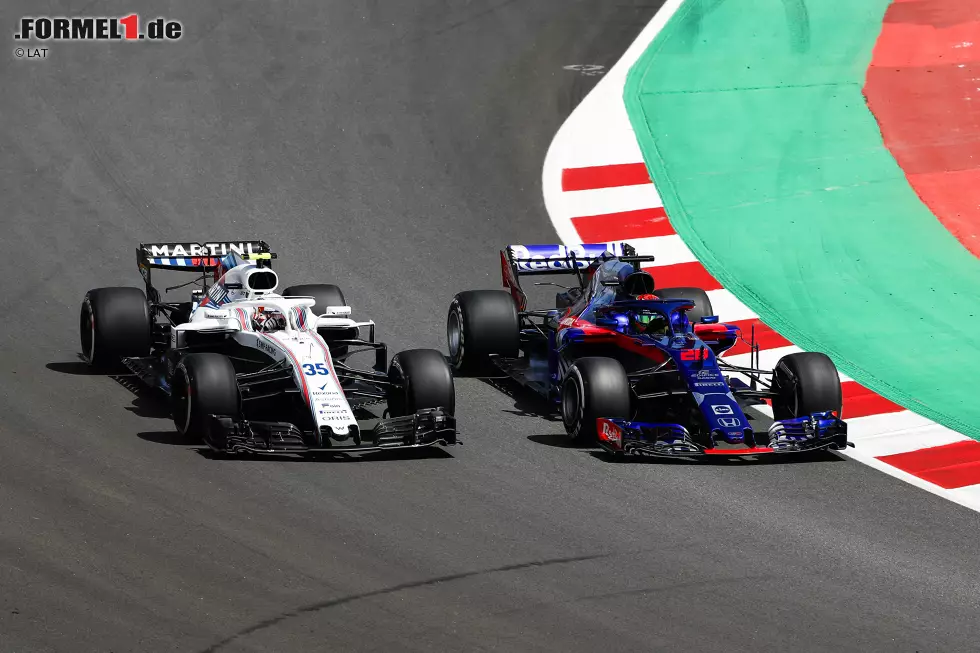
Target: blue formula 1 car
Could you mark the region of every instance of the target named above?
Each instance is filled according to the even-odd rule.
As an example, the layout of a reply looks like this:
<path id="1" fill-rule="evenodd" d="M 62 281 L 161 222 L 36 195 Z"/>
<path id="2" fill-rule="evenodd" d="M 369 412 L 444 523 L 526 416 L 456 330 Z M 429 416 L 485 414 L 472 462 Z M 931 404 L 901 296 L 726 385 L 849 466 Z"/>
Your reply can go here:
<path id="1" fill-rule="evenodd" d="M 450 306 L 447 323 L 450 358 L 457 375 L 495 369 L 546 398 L 561 415 L 568 435 L 579 445 L 597 444 L 618 457 L 628 454 L 664 456 L 743 455 L 786 453 L 847 447 L 847 426 L 839 417 L 842 406 L 841 382 L 833 361 L 822 353 L 800 352 L 782 357 L 772 371 L 735 366 L 718 357 L 743 338 L 738 327 L 718 322 L 706 292 L 696 288 L 655 288 L 654 276 L 638 267 L 654 257 L 640 256 L 627 243 L 510 246 L 500 252 L 504 290 L 480 290 L 458 293 Z M 573 275 L 578 283 L 556 294 L 555 308 L 529 311 L 521 276 L 551 274 Z M 757 409 L 771 401 L 772 417 Z M 758 360 L 758 346 L 751 342 L 753 364 Z"/>

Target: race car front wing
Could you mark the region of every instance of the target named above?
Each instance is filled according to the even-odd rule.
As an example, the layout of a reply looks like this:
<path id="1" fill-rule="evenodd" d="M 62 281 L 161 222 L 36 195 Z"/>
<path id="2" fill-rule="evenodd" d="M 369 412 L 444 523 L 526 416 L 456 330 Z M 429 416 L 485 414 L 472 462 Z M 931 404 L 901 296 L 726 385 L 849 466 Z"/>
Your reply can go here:
<path id="1" fill-rule="evenodd" d="M 352 444 L 337 444 L 337 440 L 329 426 L 323 426 L 317 431 L 302 431 L 296 425 L 286 422 L 235 420 L 225 416 L 211 415 L 207 443 L 215 450 L 231 453 L 294 454 L 315 452 L 332 453 L 366 453 L 387 450 L 422 448 L 436 445 L 449 446 L 457 443 L 456 418 L 439 408 L 421 410 L 412 415 L 383 419 L 370 431 L 363 434 L 354 426 L 348 436 Z"/>
<path id="2" fill-rule="evenodd" d="M 695 441 L 688 429 L 679 424 L 640 422 L 618 419 L 598 418 L 597 423 L 600 447 L 614 454 L 683 457 L 713 455 L 732 456 L 795 453 L 825 449 L 841 450 L 848 446 L 846 424 L 830 411 L 802 417 L 773 422 L 766 432 L 747 432 L 743 444 L 729 445 L 720 438 L 712 438 L 711 447 Z"/>

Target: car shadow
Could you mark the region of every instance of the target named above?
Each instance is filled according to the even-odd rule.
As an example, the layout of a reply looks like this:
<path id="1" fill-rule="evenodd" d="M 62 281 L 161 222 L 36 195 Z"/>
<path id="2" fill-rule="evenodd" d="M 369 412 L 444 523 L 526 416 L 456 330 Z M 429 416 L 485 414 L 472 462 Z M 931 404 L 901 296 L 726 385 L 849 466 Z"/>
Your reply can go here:
<path id="1" fill-rule="evenodd" d="M 131 404 L 124 408 L 140 417 L 155 419 L 164 419 L 170 417 L 170 411 L 166 401 L 159 392 L 147 387 L 141 383 L 137 376 L 122 366 L 115 369 L 95 369 L 82 360 L 77 361 L 53 362 L 46 364 L 45 368 L 59 373 L 78 376 L 100 376 L 109 378 L 131 392 L 135 396 Z"/>
<path id="2" fill-rule="evenodd" d="M 46 369 L 63 374 L 77 376 L 111 376 L 119 374 L 132 374 L 121 364 L 106 368 L 98 368 L 90 366 L 82 357 L 81 354 L 77 354 L 77 360 L 73 361 L 60 361 L 50 362 L 45 365 Z"/>
<path id="3" fill-rule="evenodd" d="M 336 452 L 338 453 L 320 452 L 305 454 L 265 454 L 255 453 L 233 454 L 216 451 L 207 447 L 198 446 L 196 453 L 209 460 L 225 462 L 259 462 L 318 463 L 351 463 L 451 459 L 456 458 L 447 450 L 437 446 L 414 449 L 358 453 Z"/>
<path id="4" fill-rule="evenodd" d="M 511 398 L 514 402 L 514 409 L 502 411 L 507 413 L 523 417 L 535 417 L 552 422 L 560 422 L 560 417 L 550 402 L 532 391 L 523 387 L 517 382 L 509 377 L 478 377 L 480 381 Z"/>
<path id="5" fill-rule="evenodd" d="M 532 435 L 527 437 L 528 440 L 534 443 L 551 447 L 565 449 L 576 449 L 584 452 L 589 451 L 594 448 L 574 443 L 568 435 L 564 433 L 556 433 L 554 434 L 546 434 Z"/>
<path id="6" fill-rule="evenodd" d="M 137 437 L 145 441 L 160 444 L 175 446 L 191 447 L 194 446 L 200 447 L 201 443 L 200 439 L 180 434 L 176 429 L 167 431 L 153 431 L 137 433 Z"/>
<path id="7" fill-rule="evenodd" d="M 674 458 L 651 456 L 638 456 L 618 457 L 604 450 L 589 452 L 593 457 L 605 463 L 614 464 L 682 465 L 693 466 L 782 466 L 800 464 L 810 464 L 848 462 L 845 458 L 832 451 L 826 450 L 785 454 L 766 454 L 755 456 L 728 456 L 712 455 L 696 457 L 680 457 Z"/>

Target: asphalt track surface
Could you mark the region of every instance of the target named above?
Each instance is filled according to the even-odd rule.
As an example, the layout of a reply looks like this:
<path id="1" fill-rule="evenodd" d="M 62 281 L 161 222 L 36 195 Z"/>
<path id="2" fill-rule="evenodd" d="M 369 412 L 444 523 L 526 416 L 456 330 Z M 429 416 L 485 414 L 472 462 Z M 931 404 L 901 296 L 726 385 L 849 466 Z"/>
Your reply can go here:
<path id="1" fill-rule="evenodd" d="M 444 456 L 331 463 L 275 460 L 213 461 L 177 439 L 161 405 L 106 377 L 88 375 L 77 360 L 76 309 L 87 288 L 137 282 L 133 248 L 140 239 L 266 238 L 283 254 L 276 268 L 287 282 L 338 281 L 359 315 L 376 318 L 391 347 L 444 346 L 444 313 L 454 291 L 497 285 L 497 245 L 554 240 L 537 181 L 549 139 L 591 80 L 561 69 L 567 64 L 611 64 L 652 15 L 649 3 L 555 0 L 507 2 L 334 0 L 302 3 L 183 3 L 44 8 L 52 14 L 162 14 L 183 21 L 187 35 L 179 44 L 53 44 L 45 62 L 0 56 L 0 192 L 3 196 L 0 309 L 6 318 L 0 341 L 0 649 L 13 651 L 560 650 L 972 650 L 977 645 L 978 515 L 833 454 L 798 464 L 611 464 L 587 451 L 563 447 L 559 423 L 536 416 L 534 402 L 515 400 L 476 379 L 458 382 L 458 413 L 465 443 Z M 2 25 L 39 12 L 33 2 L 4 3 Z"/>

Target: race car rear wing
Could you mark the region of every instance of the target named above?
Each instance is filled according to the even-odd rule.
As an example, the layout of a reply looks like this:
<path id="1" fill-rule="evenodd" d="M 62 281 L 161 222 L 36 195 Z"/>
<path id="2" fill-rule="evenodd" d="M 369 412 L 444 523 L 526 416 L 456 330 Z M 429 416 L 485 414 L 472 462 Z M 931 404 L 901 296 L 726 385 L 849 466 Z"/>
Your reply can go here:
<path id="1" fill-rule="evenodd" d="M 558 244 L 538 245 L 509 245 L 505 251 L 508 261 L 513 265 L 515 273 L 519 275 L 532 274 L 552 274 L 573 273 L 577 270 L 584 269 L 607 253 L 619 258 L 636 256 L 635 249 L 627 243 L 617 242 L 608 243 L 590 243 L 567 246 Z"/>
<path id="2" fill-rule="evenodd" d="M 638 256 L 634 247 L 624 242 L 611 242 L 607 243 L 586 243 L 568 246 L 559 244 L 539 245 L 510 245 L 501 251 L 501 258 L 503 285 L 510 290 L 519 310 L 525 310 L 527 301 L 526 296 L 520 286 L 519 277 L 530 274 L 575 274 L 578 278 L 580 285 L 583 285 L 582 271 L 607 256 L 616 258 L 627 263 L 653 262 L 654 256 Z"/>
<path id="3" fill-rule="evenodd" d="M 203 243 L 177 242 L 163 243 L 141 243 L 137 249 L 137 260 L 140 268 L 181 270 L 201 272 L 219 266 L 222 258 L 230 254 L 237 254 L 244 259 L 266 261 L 277 258 L 266 241 L 218 241 Z"/>

